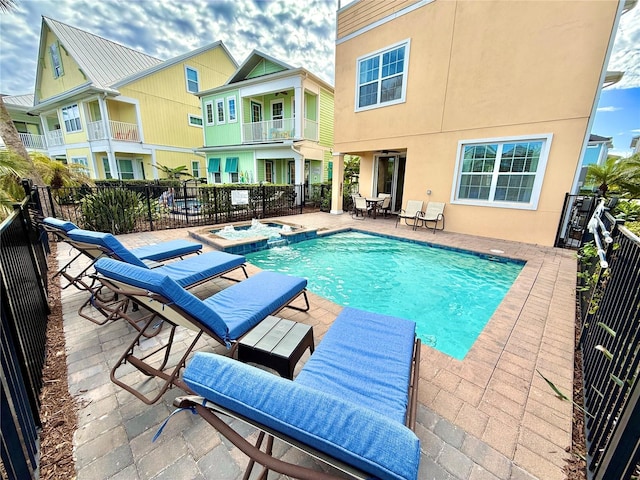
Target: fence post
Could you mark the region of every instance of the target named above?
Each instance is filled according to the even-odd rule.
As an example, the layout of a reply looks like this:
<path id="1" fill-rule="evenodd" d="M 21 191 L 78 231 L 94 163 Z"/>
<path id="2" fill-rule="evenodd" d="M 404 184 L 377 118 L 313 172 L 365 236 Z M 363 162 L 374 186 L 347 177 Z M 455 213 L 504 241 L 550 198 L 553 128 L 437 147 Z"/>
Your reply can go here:
<path id="1" fill-rule="evenodd" d="M 596 472 L 595 480 L 618 479 L 626 479 L 631 477 L 640 458 L 640 448 L 638 440 L 640 436 L 640 402 L 640 382 L 636 379 L 626 407 L 617 422 L 615 429 Z"/>
<path id="2" fill-rule="evenodd" d="M 150 186 L 145 184 L 144 189 L 146 200 L 147 207 L 149 226 L 150 224 L 150 230 L 153 231 L 154 229 L 153 219 L 153 215 L 150 198 L 151 198 L 150 190 Z"/>

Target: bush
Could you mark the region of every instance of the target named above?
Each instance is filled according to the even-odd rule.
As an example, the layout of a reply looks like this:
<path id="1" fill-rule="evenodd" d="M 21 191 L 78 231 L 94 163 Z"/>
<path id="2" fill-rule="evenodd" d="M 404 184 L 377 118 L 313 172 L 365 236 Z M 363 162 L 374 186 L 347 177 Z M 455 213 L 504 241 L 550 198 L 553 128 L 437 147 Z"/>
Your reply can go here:
<path id="1" fill-rule="evenodd" d="M 81 211 L 84 227 L 87 229 L 115 234 L 129 233 L 135 231 L 137 221 L 148 217 L 148 210 L 145 204 L 143 196 L 130 190 L 107 188 L 86 196 L 81 201 Z M 151 200 L 152 204 L 151 208 L 152 212 L 158 211 L 159 206 L 157 200 Z"/>

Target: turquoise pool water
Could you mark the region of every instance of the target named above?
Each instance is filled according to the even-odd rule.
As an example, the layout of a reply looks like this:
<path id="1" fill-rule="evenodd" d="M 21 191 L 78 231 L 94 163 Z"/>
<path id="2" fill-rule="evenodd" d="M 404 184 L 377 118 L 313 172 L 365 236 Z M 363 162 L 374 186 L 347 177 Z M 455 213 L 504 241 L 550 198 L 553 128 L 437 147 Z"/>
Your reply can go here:
<path id="1" fill-rule="evenodd" d="M 427 344 L 457 359 L 464 357 L 490 318 L 523 267 L 523 263 L 512 261 L 496 261 L 476 254 L 434 247 L 425 244 L 402 241 L 355 231 L 321 237 L 287 246 L 268 249 L 246 255 L 248 261 L 264 269 L 282 272 L 307 278 L 309 290 L 338 304 L 414 320 L 417 325 L 417 335 Z"/>

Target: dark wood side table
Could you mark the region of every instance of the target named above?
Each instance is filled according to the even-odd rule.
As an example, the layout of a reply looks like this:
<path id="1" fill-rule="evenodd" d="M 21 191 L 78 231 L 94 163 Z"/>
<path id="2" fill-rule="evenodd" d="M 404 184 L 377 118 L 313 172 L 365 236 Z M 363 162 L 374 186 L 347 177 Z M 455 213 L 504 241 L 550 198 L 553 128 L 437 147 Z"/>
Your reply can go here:
<path id="1" fill-rule="evenodd" d="M 272 316 L 269 316 L 244 336 L 238 343 L 238 361 L 254 363 L 273 369 L 285 378 L 292 379 L 295 367 L 305 350 L 309 348 L 312 354 L 314 350 L 314 343 L 312 327 L 308 325 Z"/>

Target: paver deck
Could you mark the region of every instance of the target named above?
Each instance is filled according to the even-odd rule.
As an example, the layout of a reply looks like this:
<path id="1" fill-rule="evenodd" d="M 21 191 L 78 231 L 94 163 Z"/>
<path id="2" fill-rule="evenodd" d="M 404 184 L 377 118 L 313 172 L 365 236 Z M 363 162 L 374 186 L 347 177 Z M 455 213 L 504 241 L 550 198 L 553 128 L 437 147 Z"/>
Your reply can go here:
<path id="1" fill-rule="evenodd" d="M 435 235 L 423 228 L 416 231 L 402 225 L 395 228 L 395 219 L 354 220 L 347 214 L 314 213 L 280 218 L 284 221 L 317 228 L 354 228 L 481 252 L 525 260 L 526 265 L 464 360 L 457 360 L 423 344 L 421 356 L 418 419 L 416 431 L 423 445 L 419 479 L 531 479 L 558 480 L 566 478 L 562 470 L 571 441 L 572 405 L 557 399 L 536 370 L 551 378 L 562 391 L 571 394 L 573 374 L 576 258 L 572 251 L 438 231 Z M 70 393 L 78 402 L 79 426 L 74 438 L 77 479 L 240 479 L 248 459 L 197 416 L 185 412 L 174 416 L 155 443 L 150 440 L 173 409 L 171 400 L 183 392 L 173 388 L 156 405 L 148 406 L 109 381 L 109 370 L 134 332 L 126 322 L 120 321 L 98 326 L 78 316 L 76 311 L 88 294 L 69 287 L 62 295 Z M 317 345 L 342 307 L 310 293 L 311 308 L 307 313 L 284 309 L 278 316 L 313 325 Z M 188 229 L 122 235 L 118 238 L 131 247 L 188 236 Z M 196 295 L 209 295 L 231 283 L 220 278 L 196 289 Z M 309 465 L 313 461 L 291 448 L 280 445 L 277 450 L 283 456 Z M 199 349 L 227 354 L 225 349 L 212 340 L 200 340 Z M 59 244 L 58 262 L 68 262 L 70 247 Z M 181 329 L 174 342 L 184 348 L 191 333 Z M 142 348 L 152 348 L 164 333 L 143 342 Z M 154 380 L 146 380 L 145 389 L 158 388 Z M 249 265 L 249 275 L 258 269 Z M 256 435 L 247 427 L 246 435 Z"/>

